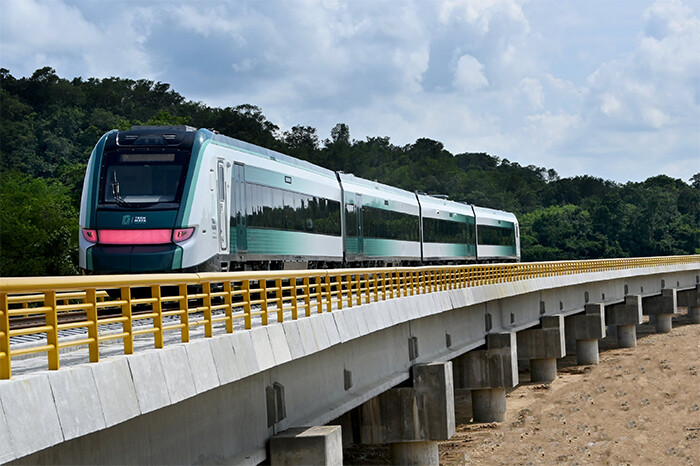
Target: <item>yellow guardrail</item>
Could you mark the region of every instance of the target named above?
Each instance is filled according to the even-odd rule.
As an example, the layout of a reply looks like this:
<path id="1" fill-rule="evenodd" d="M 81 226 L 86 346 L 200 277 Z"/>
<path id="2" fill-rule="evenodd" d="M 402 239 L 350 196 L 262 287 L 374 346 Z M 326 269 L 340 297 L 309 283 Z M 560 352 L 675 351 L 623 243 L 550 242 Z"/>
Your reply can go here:
<path id="1" fill-rule="evenodd" d="M 155 349 L 164 347 L 164 332 L 179 331 L 181 342 L 188 342 L 193 329 L 203 327 L 204 337 L 211 337 L 215 327 L 232 334 L 236 322 L 245 329 L 251 329 L 255 320 L 266 326 L 272 317 L 277 322 L 378 301 L 457 288 L 471 287 L 544 277 L 700 262 L 700 255 L 664 257 L 479 265 L 432 266 L 408 268 L 390 268 L 175 274 L 9 278 L 0 278 L 0 379 L 10 379 L 12 356 L 47 352 L 49 369 L 58 370 L 60 350 L 70 346 L 88 346 L 90 363 L 99 361 L 100 342 L 122 340 L 125 354 L 133 354 L 135 336 L 153 334 Z M 11 345 L 11 337 L 41 334 L 37 344 Z M 79 328 L 85 329 L 83 338 L 61 336 L 59 332 Z"/>

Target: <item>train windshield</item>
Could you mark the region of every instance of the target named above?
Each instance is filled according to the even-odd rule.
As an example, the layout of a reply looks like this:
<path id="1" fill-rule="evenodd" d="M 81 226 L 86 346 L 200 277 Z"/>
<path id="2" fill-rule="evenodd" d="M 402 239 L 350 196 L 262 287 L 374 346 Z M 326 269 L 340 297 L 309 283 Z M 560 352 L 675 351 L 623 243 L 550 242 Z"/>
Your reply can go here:
<path id="1" fill-rule="evenodd" d="M 156 205 L 160 207 L 172 207 L 163 204 L 179 204 L 185 178 L 189 152 L 152 152 L 118 152 L 105 154 L 105 164 L 102 171 L 100 199 L 101 204 L 115 204 L 121 207 L 146 207 Z"/>

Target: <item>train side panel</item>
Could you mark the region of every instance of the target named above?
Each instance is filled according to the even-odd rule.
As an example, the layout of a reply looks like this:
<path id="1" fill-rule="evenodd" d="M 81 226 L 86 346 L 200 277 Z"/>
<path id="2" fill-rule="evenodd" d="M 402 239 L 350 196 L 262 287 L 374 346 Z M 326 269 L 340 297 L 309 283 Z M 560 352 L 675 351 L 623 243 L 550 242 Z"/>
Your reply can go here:
<path id="1" fill-rule="evenodd" d="M 304 166 L 289 164 L 265 153 L 257 153 L 232 145 L 239 141 L 209 141 L 204 152 L 203 162 L 210 172 L 208 183 L 206 170 L 200 170 L 197 193 L 193 198 L 189 216 L 184 223 L 206 225 L 209 219 L 212 225 L 220 222 L 216 214 L 217 188 L 206 190 L 201 186 L 214 186 L 213 181 L 216 177 L 215 166 L 224 160 L 226 177 L 227 233 L 227 250 L 221 249 L 216 254 L 221 263 L 249 264 L 262 261 L 342 261 L 342 247 L 340 205 L 340 189 L 332 171 L 313 171 Z M 183 266 L 200 263 L 211 251 L 196 245 L 190 250 L 183 246 Z M 202 242 L 214 244 L 221 241 L 221 237 L 211 230 L 209 238 L 202 234 Z"/>
<path id="2" fill-rule="evenodd" d="M 419 205 L 414 194 L 400 189 L 359 178 L 349 174 L 339 173 L 339 177 L 343 191 L 345 223 L 345 253 L 347 262 L 390 262 L 397 263 L 409 261 L 420 262 L 420 236 Z"/>
<path id="3" fill-rule="evenodd" d="M 476 218 L 477 236 L 477 257 L 479 261 L 490 262 L 495 262 L 504 260 L 509 261 L 520 261 L 519 235 L 519 225 L 517 219 L 512 213 L 473 206 Z"/>
<path id="4" fill-rule="evenodd" d="M 459 261 L 472 261 L 476 259 L 476 248 L 475 219 L 471 206 L 443 199 L 425 195 L 417 195 L 421 208 L 422 255 L 423 261 L 430 262 Z"/>

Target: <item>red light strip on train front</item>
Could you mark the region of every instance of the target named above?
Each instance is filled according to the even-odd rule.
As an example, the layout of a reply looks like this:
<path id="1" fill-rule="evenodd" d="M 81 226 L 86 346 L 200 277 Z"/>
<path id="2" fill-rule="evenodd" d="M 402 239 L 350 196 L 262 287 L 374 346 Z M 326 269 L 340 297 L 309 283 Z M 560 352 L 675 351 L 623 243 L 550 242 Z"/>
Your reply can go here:
<path id="1" fill-rule="evenodd" d="M 123 245 L 146 244 L 166 244 L 171 242 L 172 234 L 172 229 L 146 229 L 142 230 L 98 230 L 98 239 L 101 244 Z"/>

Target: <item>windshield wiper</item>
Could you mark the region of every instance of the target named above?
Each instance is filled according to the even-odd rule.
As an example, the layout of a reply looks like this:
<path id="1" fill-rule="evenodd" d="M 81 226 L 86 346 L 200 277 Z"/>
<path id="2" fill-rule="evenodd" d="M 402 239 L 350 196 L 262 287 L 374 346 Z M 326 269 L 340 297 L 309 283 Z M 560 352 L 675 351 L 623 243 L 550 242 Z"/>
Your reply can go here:
<path id="1" fill-rule="evenodd" d="M 113 173 L 112 191 L 113 197 L 115 201 L 118 205 L 122 207 L 135 208 L 141 208 L 145 206 L 143 205 L 133 204 L 128 202 L 124 200 L 120 193 L 120 189 L 116 171 L 116 169 Z"/>

